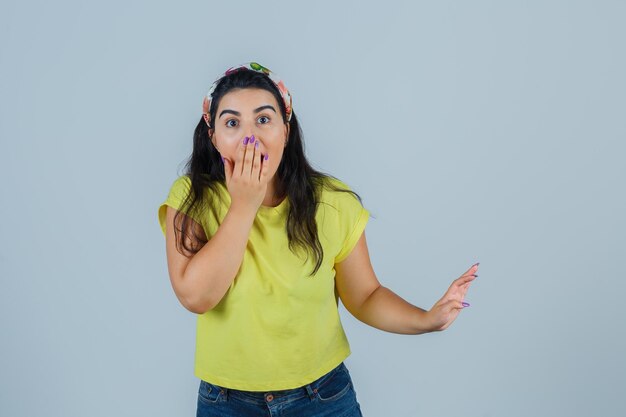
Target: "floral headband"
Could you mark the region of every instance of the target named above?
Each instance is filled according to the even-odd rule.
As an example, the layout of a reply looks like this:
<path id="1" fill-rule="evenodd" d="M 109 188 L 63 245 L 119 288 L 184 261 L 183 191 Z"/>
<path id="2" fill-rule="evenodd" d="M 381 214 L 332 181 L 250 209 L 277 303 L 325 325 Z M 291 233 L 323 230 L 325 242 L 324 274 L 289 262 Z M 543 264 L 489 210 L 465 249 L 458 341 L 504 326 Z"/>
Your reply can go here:
<path id="1" fill-rule="evenodd" d="M 210 116 L 209 112 L 211 101 L 211 95 L 219 82 L 223 77 L 242 69 L 247 69 L 266 74 L 271 79 L 278 89 L 283 99 L 286 110 L 287 121 L 291 121 L 292 109 L 292 98 L 290 93 L 284 84 L 284 82 L 277 76 L 278 75 L 267 68 L 255 62 L 248 62 L 235 67 L 230 68 L 213 83 L 209 91 L 203 101 L 203 117 L 208 126 L 211 127 L 210 122 Z"/>

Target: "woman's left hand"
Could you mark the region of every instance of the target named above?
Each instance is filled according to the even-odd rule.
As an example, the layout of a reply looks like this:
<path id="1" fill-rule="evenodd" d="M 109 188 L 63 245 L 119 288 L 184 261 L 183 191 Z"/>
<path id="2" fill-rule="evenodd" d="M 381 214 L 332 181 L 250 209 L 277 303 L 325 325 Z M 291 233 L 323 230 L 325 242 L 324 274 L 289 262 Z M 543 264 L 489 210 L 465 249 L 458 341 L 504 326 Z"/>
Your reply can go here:
<path id="1" fill-rule="evenodd" d="M 441 331 L 449 327 L 456 318 L 462 309 L 470 304 L 463 305 L 465 296 L 470 284 L 476 277 L 476 273 L 479 263 L 475 264 L 452 283 L 447 291 L 441 299 L 435 303 L 431 309 L 427 313 L 429 317 L 431 325 L 431 331 Z"/>

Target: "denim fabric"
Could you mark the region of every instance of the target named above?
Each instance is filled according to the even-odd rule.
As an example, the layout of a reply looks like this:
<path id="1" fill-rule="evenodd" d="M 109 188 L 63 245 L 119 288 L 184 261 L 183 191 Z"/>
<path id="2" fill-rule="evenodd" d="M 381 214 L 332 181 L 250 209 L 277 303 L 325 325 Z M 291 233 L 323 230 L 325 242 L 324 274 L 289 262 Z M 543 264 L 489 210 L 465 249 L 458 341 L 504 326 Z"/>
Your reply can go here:
<path id="1" fill-rule="evenodd" d="M 350 374 L 343 362 L 335 368 L 315 381 L 299 388 L 264 392 L 242 391 L 223 387 L 201 380 L 198 393 L 196 417 L 307 417 L 311 416 L 320 417 L 363 417 Z"/>

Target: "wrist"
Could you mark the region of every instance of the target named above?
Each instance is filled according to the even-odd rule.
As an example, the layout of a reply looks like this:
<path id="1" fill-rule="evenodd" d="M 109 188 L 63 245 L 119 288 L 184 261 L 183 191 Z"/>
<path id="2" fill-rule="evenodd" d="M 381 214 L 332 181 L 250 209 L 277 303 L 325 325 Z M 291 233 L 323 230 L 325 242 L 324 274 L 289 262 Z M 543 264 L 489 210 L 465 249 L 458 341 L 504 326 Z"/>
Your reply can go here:
<path id="1" fill-rule="evenodd" d="M 250 219 L 254 220 L 256 216 L 258 209 L 248 206 L 242 205 L 231 204 L 228 210 L 228 214 L 239 219 Z"/>
<path id="2" fill-rule="evenodd" d="M 432 314 L 430 311 L 424 310 L 418 307 L 416 321 L 415 334 L 421 334 L 430 332 L 434 331 L 434 327 L 433 323 Z"/>

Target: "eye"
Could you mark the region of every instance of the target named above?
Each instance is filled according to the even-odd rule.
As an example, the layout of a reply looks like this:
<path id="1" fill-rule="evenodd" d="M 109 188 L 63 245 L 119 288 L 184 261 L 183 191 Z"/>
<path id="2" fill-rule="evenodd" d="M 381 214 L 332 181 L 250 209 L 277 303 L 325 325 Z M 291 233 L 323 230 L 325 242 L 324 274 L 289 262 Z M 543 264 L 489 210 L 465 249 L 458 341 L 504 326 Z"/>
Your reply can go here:
<path id="1" fill-rule="evenodd" d="M 236 120 L 234 119 L 228 119 L 230 120 L 226 121 L 226 126 L 228 127 L 232 127 L 232 125 L 228 124 L 232 121 L 236 122 Z"/>
<path id="2" fill-rule="evenodd" d="M 268 116 L 260 116 L 258 119 L 258 120 L 263 119 L 267 119 L 268 121 L 267 123 L 263 123 L 261 124 L 265 124 L 269 123 L 270 119 Z"/>

